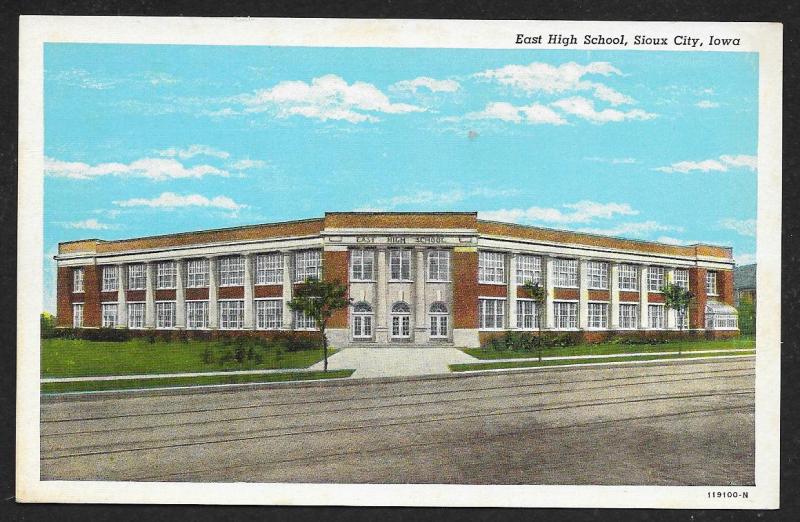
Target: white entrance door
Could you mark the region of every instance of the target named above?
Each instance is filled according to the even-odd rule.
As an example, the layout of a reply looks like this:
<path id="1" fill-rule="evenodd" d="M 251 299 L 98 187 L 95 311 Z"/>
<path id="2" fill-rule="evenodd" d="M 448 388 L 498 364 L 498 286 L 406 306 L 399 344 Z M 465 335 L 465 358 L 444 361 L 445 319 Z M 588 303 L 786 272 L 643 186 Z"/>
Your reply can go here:
<path id="1" fill-rule="evenodd" d="M 392 338 L 410 338 L 410 315 L 392 315 Z"/>
<path id="2" fill-rule="evenodd" d="M 353 318 L 353 337 L 356 339 L 367 339 L 372 337 L 372 315 L 355 315 Z"/>

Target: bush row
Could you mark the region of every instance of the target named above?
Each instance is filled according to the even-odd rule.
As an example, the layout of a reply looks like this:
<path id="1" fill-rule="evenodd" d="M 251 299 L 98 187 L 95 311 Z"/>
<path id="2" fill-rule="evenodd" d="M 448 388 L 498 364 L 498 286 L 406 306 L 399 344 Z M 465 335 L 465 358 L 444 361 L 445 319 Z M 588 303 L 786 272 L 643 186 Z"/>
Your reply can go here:
<path id="1" fill-rule="evenodd" d="M 496 350 L 531 351 L 546 348 L 574 346 L 581 343 L 596 344 L 660 345 L 679 340 L 668 335 L 617 335 L 611 334 L 595 340 L 586 340 L 581 333 L 565 333 L 507 332 L 487 339 L 481 347 Z"/>

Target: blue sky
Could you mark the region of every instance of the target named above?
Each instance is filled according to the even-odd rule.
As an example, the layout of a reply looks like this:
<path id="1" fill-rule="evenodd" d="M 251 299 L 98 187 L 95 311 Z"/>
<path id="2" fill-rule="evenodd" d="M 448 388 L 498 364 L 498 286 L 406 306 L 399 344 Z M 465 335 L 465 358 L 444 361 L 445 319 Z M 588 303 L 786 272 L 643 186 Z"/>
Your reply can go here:
<path id="1" fill-rule="evenodd" d="M 54 273 L 52 259 L 58 242 L 91 237 L 110 239 L 321 216 L 325 211 L 358 210 L 476 210 L 482 218 L 682 244 L 704 242 L 733 246 L 737 262 L 754 262 L 755 249 L 758 55 L 746 53 L 676 52 L 260 47 L 49 44 L 45 45 L 45 309 L 54 309 Z"/>

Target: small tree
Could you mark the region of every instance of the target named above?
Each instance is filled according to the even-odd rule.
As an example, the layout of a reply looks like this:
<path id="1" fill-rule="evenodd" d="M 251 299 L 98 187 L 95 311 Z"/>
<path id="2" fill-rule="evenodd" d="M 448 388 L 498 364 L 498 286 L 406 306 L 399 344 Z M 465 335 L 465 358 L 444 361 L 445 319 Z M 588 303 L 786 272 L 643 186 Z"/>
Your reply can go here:
<path id="1" fill-rule="evenodd" d="M 661 290 L 664 297 L 664 303 L 667 310 L 675 310 L 678 316 L 679 327 L 682 332 L 683 330 L 688 309 L 694 296 L 690 291 L 680 286 L 669 282 Z M 679 342 L 679 355 L 683 352 Z"/>
<path id="2" fill-rule="evenodd" d="M 308 278 L 296 289 L 294 297 L 287 305 L 294 311 L 299 311 L 308 317 L 313 319 L 322 338 L 324 362 L 324 371 L 328 370 L 328 343 L 326 333 L 327 324 L 334 312 L 348 307 L 351 301 L 346 297 L 348 288 L 339 281 L 321 281 L 315 278 Z"/>
<path id="3" fill-rule="evenodd" d="M 544 288 L 541 284 L 528 281 L 523 286 L 524 291 L 535 304 L 536 310 L 537 341 L 538 357 L 540 362 L 542 359 L 542 355 L 543 345 L 541 337 L 542 312 L 544 308 L 544 304 L 546 296 L 546 292 Z"/>

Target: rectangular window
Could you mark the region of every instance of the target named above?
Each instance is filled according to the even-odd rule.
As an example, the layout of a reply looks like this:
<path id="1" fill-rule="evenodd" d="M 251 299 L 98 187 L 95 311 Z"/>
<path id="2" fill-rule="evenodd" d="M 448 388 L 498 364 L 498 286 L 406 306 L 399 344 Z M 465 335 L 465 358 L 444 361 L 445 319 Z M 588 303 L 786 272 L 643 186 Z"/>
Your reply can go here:
<path id="1" fill-rule="evenodd" d="M 243 328 L 244 308 L 244 300 L 231 300 L 229 301 L 219 301 L 220 325 L 220 329 L 239 329 Z"/>
<path id="2" fill-rule="evenodd" d="M 102 327 L 113 328 L 117 326 L 118 307 L 117 303 L 103 303 L 101 311 L 101 323 Z"/>
<path id="3" fill-rule="evenodd" d="M 244 284 L 245 258 L 242 256 L 232 256 L 230 257 L 224 257 L 219 260 L 219 270 L 220 286 L 241 286 Z"/>
<path id="4" fill-rule="evenodd" d="M 208 328 L 208 301 L 186 301 L 186 312 L 187 328 L 192 329 L 203 329 Z"/>
<path id="5" fill-rule="evenodd" d="M 588 322 L 587 326 L 590 328 L 595 328 L 604 329 L 608 327 L 608 303 L 588 303 Z"/>
<path id="6" fill-rule="evenodd" d="M 73 293 L 84 293 L 84 268 L 74 268 L 73 271 L 73 285 L 72 289 Z"/>
<path id="7" fill-rule="evenodd" d="M 554 302 L 554 319 L 556 329 L 573 329 L 578 327 L 578 303 L 570 302 Z"/>
<path id="8" fill-rule="evenodd" d="M 648 277 L 648 292 L 660 292 L 664 285 L 665 281 L 665 270 L 663 267 L 651 266 L 647 269 Z"/>
<path id="9" fill-rule="evenodd" d="M 480 283 L 505 283 L 505 258 L 504 253 L 479 251 L 478 274 L 478 279 Z"/>
<path id="10" fill-rule="evenodd" d="M 308 279 L 321 279 L 322 275 L 322 253 L 318 250 L 307 250 L 295 253 L 295 282 L 302 282 Z"/>
<path id="11" fill-rule="evenodd" d="M 174 328 L 176 324 L 176 303 L 173 301 L 169 302 L 156 302 L 156 328 Z"/>
<path id="12" fill-rule="evenodd" d="M 676 327 L 681 330 L 688 329 L 689 323 L 689 309 L 683 311 L 682 315 L 676 311 Z"/>
<path id="13" fill-rule="evenodd" d="M 690 289 L 689 288 L 689 275 L 688 270 L 684 269 L 675 269 L 674 274 L 674 284 L 686 290 Z"/>
<path id="14" fill-rule="evenodd" d="M 619 327 L 623 329 L 634 329 L 638 327 L 638 305 L 634 304 L 619 304 Z"/>
<path id="15" fill-rule="evenodd" d="M 714 296 L 718 295 L 717 284 L 717 273 L 714 271 L 708 271 L 706 274 L 706 291 L 707 295 Z"/>
<path id="16" fill-rule="evenodd" d="M 638 271 L 637 266 L 633 265 L 621 264 L 618 267 L 618 278 L 619 290 L 624 291 L 638 291 L 639 288 L 638 283 Z"/>
<path id="17" fill-rule="evenodd" d="M 530 300 L 517 299 L 517 309 L 516 313 L 517 317 L 517 327 L 518 327 L 524 330 L 532 330 L 540 328 L 539 322 L 538 309 L 539 305 L 535 302 Z"/>
<path id="18" fill-rule="evenodd" d="M 114 291 L 118 290 L 118 266 L 106 266 L 102 268 L 102 291 L 108 292 L 109 291 Z"/>
<path id="19" fill-rule="evenodd" d="M 504 329 L 505 304 L 505 300 L 501 299 L 479 299 L 480 329 Z"/>
<path id="20" fill-rule="evenodd" d="M 208 287 L 209 285 L 209 259 L 195 259 L 187 261 L 187 287 L 193 288 Z"/>
<path id="21" fill-rule="evenodd" d="M 428 281 L 439 282 L 445 282 L 449 281 L 450 263 L 450 252 L 446 250 L 432 250 L 428 252 Z"/>
<path id="22" fill-rule="evenodd" d="M 410 272 L 411 254 L 410 250 L 391 249 L 389 252 L 390 280 L 397 281 L 407 281 L 411 280 Z"/>
<path id="23" fill-rule="evenodd" d="M 171 289 L 176 287 L 177 281 L 177 264 L 173 261 L 169 261 L 165 262 L 159 262 L 157 265 L 157 288 L 162 289 Z"/>
<path id="24" fill-rule="evenodd" d="M 135 329 L 139 329 L 144 328 L 145 312 L 145 303 L 128 303 L 128 328 Z"/>
<path id="25" fill-rule="evenodd" d="M 283 255 L 280 253 L 272 253 L 270 254 L 258 255 L 256 258 L 256 285 L 281 284 L 283 281 Z"/>
<path id="26" fill-rule="evenodd" d="M 270 330 L 274 330 L 282 328 L 282 318 L 283 302 L 278 299 L 273 299 L 269 300 L 259 300 L 255 301 L 256 311 L 256 325 L 257 329 Z"/>
<path id="27" fill-rule="evenodd" d="M 134 264 L 128 266 L 128 290 L 141 290 L 146 288 L 146 268 L 144 264 Z"/>
<path id="28" fill-rule="evenodd" d="M 576 259 L 555 259 L 553 262 L 553 267 L 554 287 L 563 287 L 574 288 L 578 287 L 578 264 Z"/>
<path id="29" fill-rule="evenodd" d="M 599 289 L 604 290 L 608 289 L 608 282 L 609 266 L 607 262 L 594 261 L 590 261 L 586 263 L 587 271 L 587 276 L 588 288 L 593 289 Z"/>
<path id="30" fill-rule="evenodd" d="M 316 322 L 313 318 L 308 316 L 302 311 L 294 310 L 294 329 L 299 330 L 316 330 Z"/>
<path id="31" fill-rule="evenodd" d="M 662 305 L 652 305 L 648 305 L 649 328 L 654 329 L 663 329 L 665 326 L 665 307 Z"/>
<path id="32" fill-rule="evenodd" d="M 83 326 L 83 303 L 77 304 L 73 304 L 73 319 L 72 324 L 74 328 L 79 328 Z"/>
<path id="33" fill-rule="evenodd" d="M 517 258 L 517 284 L 521 286 L 527 283 L 542 283 L 541 257 L 529 255 L 519 255 Z"/>
<path id="34" fill-rule="evenodd" d="M 374 277 L 374 250 L 355 249 L 350 251 L 351 279 L 353 281 L 372 281 Z"/>

